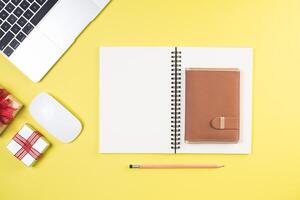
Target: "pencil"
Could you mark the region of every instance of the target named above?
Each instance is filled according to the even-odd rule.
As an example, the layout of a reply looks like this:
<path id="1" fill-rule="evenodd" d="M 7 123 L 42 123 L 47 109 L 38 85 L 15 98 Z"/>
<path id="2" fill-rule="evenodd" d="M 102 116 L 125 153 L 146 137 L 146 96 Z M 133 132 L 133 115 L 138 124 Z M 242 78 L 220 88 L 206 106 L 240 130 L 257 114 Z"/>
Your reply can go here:
<path id="1" fill-rule="evenodd" d="M 189 169 L 206 168 L 220 168 L 224 167 L 224 165 L 212 164 L 140 164 L 142 165 L 136 164 L 131 164 L 130 163 L 129 168 L 142 169 Z"/>

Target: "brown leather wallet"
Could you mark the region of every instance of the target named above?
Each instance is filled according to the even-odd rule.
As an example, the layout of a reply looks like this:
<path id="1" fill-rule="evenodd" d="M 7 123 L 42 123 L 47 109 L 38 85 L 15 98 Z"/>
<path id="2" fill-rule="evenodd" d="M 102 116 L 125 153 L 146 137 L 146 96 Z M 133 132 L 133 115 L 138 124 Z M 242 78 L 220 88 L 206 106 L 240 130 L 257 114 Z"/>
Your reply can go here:
<path id="1" fill-rule="evenodd" d="M 222 142 L 237 143 L 239 139 L 240 109 L 240 74 L 239 69 L 230 68 L 217 68 L 213 69 L 209 68 L 187 68 L 186 71 L 185 116 L 185 141 L 188 143 L 199 143 L 204 142 L 215 143 Z"/>

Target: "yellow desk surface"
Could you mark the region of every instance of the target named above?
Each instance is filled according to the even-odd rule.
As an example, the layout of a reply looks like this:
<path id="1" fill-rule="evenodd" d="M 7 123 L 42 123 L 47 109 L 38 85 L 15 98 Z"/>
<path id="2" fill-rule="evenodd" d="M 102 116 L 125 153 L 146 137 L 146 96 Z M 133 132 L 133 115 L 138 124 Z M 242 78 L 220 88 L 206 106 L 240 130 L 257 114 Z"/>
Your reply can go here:
<path id="1" fill-rule="evenodd" d="M 0 83 L 22 101 L 26 106 L 0 138 L 0 200 L 25 199 L 46 200 L 127 199 L 134 200 L 141 199 L 149 200 L 166 199 L 178 200 L 187 199 L 233 200 L 237 199 L 250 200 L 256 199 L 291 200 L 300 199 L 300 125 L 300 95 L 299 91 L 300 79 L 300 0 L 184 0 L 113 0 L 100 16 L 90 25 L 44 79 L 38 84 L 32 83 L 1 55 L 0 60 Z M 168 46 L 195 46 L 254 47 L 253 108 L 253 153 L 248 155 L 98 155 L 98 70 L 98 47 L 111 45 Z M 31 117 L 28 111 L 29 104 L 35 95 L 45 91 L 54 96 L 79 117 L 85 128 L 79 137 L 72 144 L 62 144 L 41 128 Z M 12 137 L 26 121 L 42 132 L 52 144 L 51 148 L 40 162 L 35 167 L 27 168 L 6 150 L 6 145 Z M 213 163 L 226 164 L 225 168 L 220 169 L 184 170 L 131 170 L 127 167 L 129 163 Z"/>

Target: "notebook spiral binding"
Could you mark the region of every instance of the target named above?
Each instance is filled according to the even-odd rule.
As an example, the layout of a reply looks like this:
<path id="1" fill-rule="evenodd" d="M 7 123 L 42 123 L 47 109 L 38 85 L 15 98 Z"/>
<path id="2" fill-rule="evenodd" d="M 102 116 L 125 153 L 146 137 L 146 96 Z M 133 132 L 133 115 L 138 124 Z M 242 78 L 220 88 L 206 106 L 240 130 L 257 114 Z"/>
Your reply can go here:
<path id="1" fill-rule="evenodd" d="M 171 149 L 174 149 L 175 154 L 178 148 L 179 150 L 180 148 L 180 143 L 181 123 L 181 79 L 181 73 L 182 75 L 181 68 L 181 51 L 178 51 L 177 47 L 175 47 L 174 51 L 171 52 Z"/>

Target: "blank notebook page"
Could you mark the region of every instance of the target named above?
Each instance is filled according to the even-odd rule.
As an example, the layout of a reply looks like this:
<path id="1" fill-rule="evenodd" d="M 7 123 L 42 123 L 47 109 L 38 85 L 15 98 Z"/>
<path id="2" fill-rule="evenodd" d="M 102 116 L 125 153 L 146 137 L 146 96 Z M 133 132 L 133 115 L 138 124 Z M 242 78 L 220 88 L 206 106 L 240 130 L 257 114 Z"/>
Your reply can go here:
<path id="1" fill-rule="evenodd" d="M 100 153 L 172 153 L 175 151 L 171 147 L 170 141 L 171 129 L 171 52 L 174 48 L 170 47 L 140 48 L 121 47 L 123 48 L 105 47 L 100 49 Z"/>
<path id="2" fill-rule="evenodd" d="M 183 137 L 181 137 L 181 147 L 178 153 L 223 153 L 246 154 L 251 153 L 252 137 L 252 65 L 253 53 L 251 48 L 218 48 L 184 47 L 179 47 L 179 50 L 182 51 L 182 69 L 189 68 L 196 68 L 200 67 L 205 68 L 238 68 L 240 71 L 240 114 L 241 118 L 240 123 L 240 141 L 236 144 L 225 143 L 223 144 L 186 144 Z M 182 106 L 182 119 L 181 124 L 182 130 L 181 135 L 185 136 L 184 130 L 185 106 Z M 181 98 L 182 105 L 185 105 L 185 92 L 183 89 Z M 183 76 L 183 82 L 185 82 L 185 76 Z"/>

